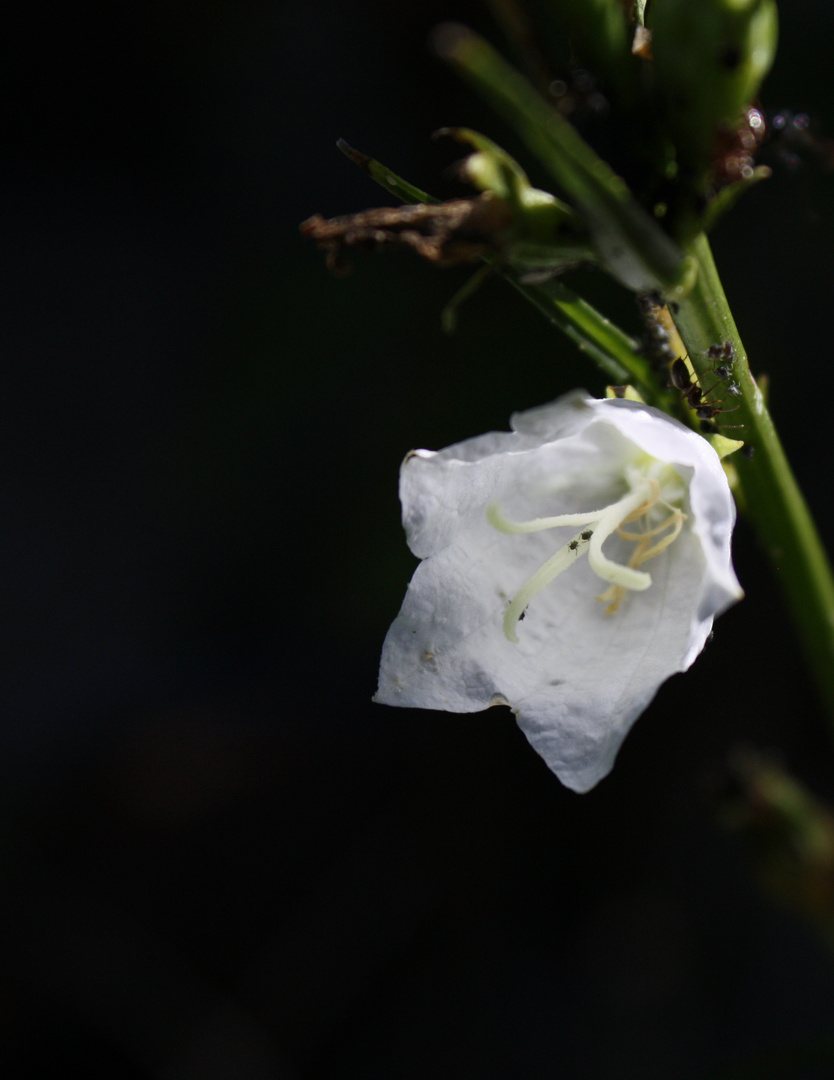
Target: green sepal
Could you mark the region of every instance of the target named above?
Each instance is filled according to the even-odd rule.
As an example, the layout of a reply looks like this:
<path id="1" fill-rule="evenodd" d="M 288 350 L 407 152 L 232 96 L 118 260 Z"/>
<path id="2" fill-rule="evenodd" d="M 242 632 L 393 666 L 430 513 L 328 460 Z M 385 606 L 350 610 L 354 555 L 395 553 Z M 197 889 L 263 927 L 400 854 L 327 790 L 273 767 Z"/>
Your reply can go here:
<path id="1" fill-rule="evenodd" d="M 743 440 L 739 440 L 726 437 L 719 434 L 711 434 L 706 437 L 711 444 L 722 461 L 729 456 L 742 448 L 745 444 Z"/>
<path id="2" fill-rule="evenodd" d="M 646 403 L 642 395 L 630 384 L 616 386 L 610 385 L 606 386 L 605 391 L 605 399 L 622 399 L 636 402 L 644 404 Z"/>
<path id="3" fill-rule="evenodd" d="M 460 167 L 462 177 L 482 191 L 491 192 L 510 206 L 513 213 L 513 223 L 500 238 L 501 253 L 518 269 L 557 271 L 581 262 L 597 262 L 597 257 L 580 217 L 571 208 L 551 194 L 533 187 L 521 166 L 505 151 L 486 136 L 467 128 L 444 128 L 436 134 L 451 136 L 474 147 L 476 152 L 468 156 Z"/>
<path id="4" fill-rule="evenodd" d="M 483 191 L 490 191 L 507 202 L 516 210 L 523 210 L 529 201 L 529 193 L 534 190 L 525 172 L 515 159 L 485 135 L 468 128 L 454 127 L 444 127 L 435 133 L 435 137 L 448 136 L 474 147 L 477 152 L 468 156 L 461 166 L 462 177 Z M 566 205 L 549 196 L 552 201 L 557 204 L 565 216 L 573 214 Z"/>

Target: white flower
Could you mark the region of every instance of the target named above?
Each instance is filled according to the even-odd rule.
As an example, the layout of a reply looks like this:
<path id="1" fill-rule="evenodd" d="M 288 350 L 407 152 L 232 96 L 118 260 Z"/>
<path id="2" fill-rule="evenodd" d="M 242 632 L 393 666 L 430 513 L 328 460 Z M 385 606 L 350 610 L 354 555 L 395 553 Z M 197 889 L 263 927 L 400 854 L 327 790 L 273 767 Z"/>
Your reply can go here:
<path id="1" fill-rule="evenodd" d="M 421 561 L 384 644 L 376 702 L 467 713 L 509 703 L 529 741 L 568 788 L 586 792 L 609 772 L 626 733 L 670 674 L 688 669 L 703 648 L 715 617 L 742 596 L 729 553 L 736 508 L 719 457 L 705 439 L 657 410 L 628 400 L 594 400 L 579 390 L 551 404 L 513 416 L 513 432 L 486 434 L 437 452 L 418 450 L 408 455 L 401 470 L 400 493 L 408 544 Z"/>

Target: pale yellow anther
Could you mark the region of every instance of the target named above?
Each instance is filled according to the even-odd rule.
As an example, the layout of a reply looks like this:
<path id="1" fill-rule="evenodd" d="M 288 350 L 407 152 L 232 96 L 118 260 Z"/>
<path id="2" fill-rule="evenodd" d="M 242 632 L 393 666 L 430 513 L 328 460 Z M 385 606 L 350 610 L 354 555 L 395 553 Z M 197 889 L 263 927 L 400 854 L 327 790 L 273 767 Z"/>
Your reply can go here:
<path id="1" fill-rule="evenodd" d="M 637 545 L 629 561 L 629 566 L 635 568 L 646 562 L 668 548 L 680 534 L 686 516 L 680 509 L 673 509 L 672 514 L 659 525 L 643 533 L 633 533 L 619 529 L 618 534 L 622 539 L 636 541 Z M 615 614 L 627 592 L 623 585 L 613 585 L 596 599 L 607 604 L 605 614 Z M 654 545 L 649 545 L 648 540 L 671 528 L 671 531 Z"/>

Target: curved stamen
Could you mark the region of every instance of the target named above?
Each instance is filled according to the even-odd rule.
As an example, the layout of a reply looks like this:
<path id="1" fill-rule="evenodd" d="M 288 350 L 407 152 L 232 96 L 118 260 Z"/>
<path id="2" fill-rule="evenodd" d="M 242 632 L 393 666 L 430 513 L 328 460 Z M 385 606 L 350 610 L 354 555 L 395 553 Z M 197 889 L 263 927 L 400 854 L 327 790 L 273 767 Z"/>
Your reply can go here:
<path id="1" fill-rule="evenodd" d="M 604 580 L 632 591 L 644 591 L 651 586 L 651 575 L 614 562 L 606 557 L 602 551 L 602 543 L 636 512 L 642 508 L 644 514 L 658 499 L 658 486 L 656 481 L 643 480 L 625 497 L 607 508 L 602 515 L 590 541 L 588 556 L 590 565 L 596 574 Z"/>
<path id="2" fill-rule="evenodd" d="M 649 538 L 658 534 L 670 526 L 671 530 L 667 535 L 650 547 L 642 546 L 638 564 L 648 561 L 661 553 L 675 541 L 681 532 L 686 515 L 677 508 L 671 516 L 664 521 L 661 525 L 646 533 L 641 542 L 643 546 Z"/>
<path id="3" fill-rule="evenodd" d="M 659 525 L 645 533 L 631 533 L 622 529 L 616 530 L 621 539 L 637 541 L 637 545 L 629 561 L 629 567 L 635 568 L 662 552 L 676 540 L 687 517 L 680 509 L 673 509 L 672 514 Z M 611 585 L 597 600 L 607 604 L 605 615 L 611 615 L 617 611 L 627 591 L 622 585 Z M 652 545 L 650 540 L 671 527 L 671 531 L 664 537 Z"/>

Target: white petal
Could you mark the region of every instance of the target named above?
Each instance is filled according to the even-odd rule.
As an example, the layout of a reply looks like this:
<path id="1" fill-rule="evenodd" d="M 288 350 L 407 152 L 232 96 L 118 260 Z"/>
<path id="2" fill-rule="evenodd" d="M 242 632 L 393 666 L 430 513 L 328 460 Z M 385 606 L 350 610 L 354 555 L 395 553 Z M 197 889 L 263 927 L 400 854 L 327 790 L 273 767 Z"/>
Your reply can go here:
<path id="1" fill-rule="evenodd" d="M 700 653 L 712 627 L 713 619 L 742 597 L 743 593 L 732 566 L 731 555 L 731 537 L 736 518 L 736 509 L 724 470 L 717 455 L 707 441 L 690 429 L 656 410 L 628 401 L 615 399 L 608 401 L 592 401 L 591 406 L 601 415 L 600 406 L 605 406 L 605 420 L 652 456 L 679 467 L 681 474 L 688 473 L 691 528 L 699 539 L 706 563 L 701 589 L 690 627 L 691 645 L 681 670 L 686 670 Z M 659 425 L 653 422 L 659 417 L 665 422 Z"/>
<path id="2" fill-rule="evenodd" d="M 688 667 L 701 650 L 716 615 L 741 595 L 729 558 L 734 505 L 718 457 L 704 439 L 657 411 L 623 400 L 598 401 L 576 394 L 513 418 L 515 432 L 488 434 L 436 453 L 421 450 L 407 457 L 400 476 L 403 517 L 410 546 L 422 559 L 383 647 L 378 702 L 469 713 L 499 703 L 510 704 L 529 740 L 564 784 L 585 792 L 609 771 L 625 734 L 667 677 Z M 624 468 L 642 452 L 674 465 L 689 484 L 688 520 L 678 540 L 650 563 L 652 586 L 644 592 L 627 596 L 617 614 L 609 616 L 596 598 L 604 587 L 584 558 L 535 596 L 512 644 L 502 632 L 503 612 L 519 588 L 571 535 L 560 530 L 508 536 L 488 524 L 485 507 L 497 499 L 506 515 L 515 520 L 600 509 L 624 495 Z M 628 550 L 614 537 L 605 542 L 611 556 L 627 562 Z"/>

